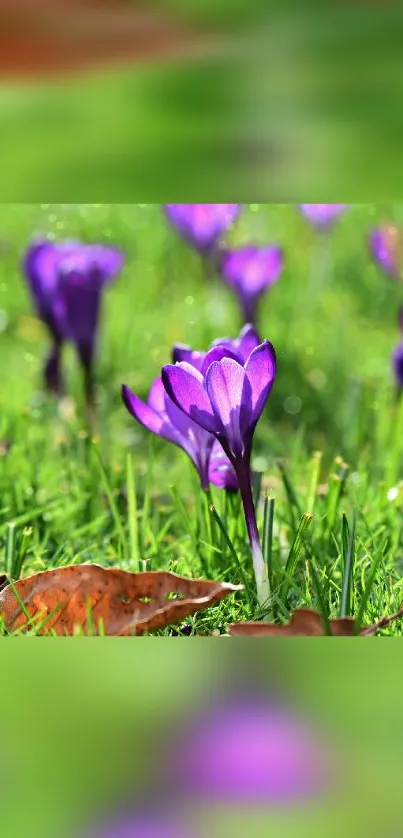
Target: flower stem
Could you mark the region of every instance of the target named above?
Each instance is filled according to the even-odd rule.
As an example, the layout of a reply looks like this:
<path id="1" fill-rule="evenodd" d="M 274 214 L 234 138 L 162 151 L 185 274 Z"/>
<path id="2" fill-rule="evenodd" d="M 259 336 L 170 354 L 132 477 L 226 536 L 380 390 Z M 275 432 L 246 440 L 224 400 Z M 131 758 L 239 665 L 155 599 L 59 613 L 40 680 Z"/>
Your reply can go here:
<path id="1" fill-rule="evenodd" d="M 255 508 L 254 506 L 250 474 L 250 463 L 244 461 L 240 464 L 237 464 L 235 469 L 237 476 L 243 504 L 246 525 L 251 548 L 253 564 L 256 582 L 258 603 L 262 606 L 267 603 L 270 596 L 270 589 L 268 575 L 268 570 L 264 560 L 258 531 Z"/>

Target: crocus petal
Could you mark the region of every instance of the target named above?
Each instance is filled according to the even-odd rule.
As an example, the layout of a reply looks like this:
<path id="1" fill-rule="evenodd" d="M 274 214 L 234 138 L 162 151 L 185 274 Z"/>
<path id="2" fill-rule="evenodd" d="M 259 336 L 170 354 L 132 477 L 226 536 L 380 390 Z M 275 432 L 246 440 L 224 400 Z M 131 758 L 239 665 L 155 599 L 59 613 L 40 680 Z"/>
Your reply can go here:
<path id="1" fill-rule="evenodd" d="M 202 375 L 205 375 L 210 365 L 215 361 L 219 361 L 226 357 L 231 358 L 236 361 L 238 360 L 236 353 L 232 351 L 232 349 L 223 345 L 219 345 L 212 348 L 206 353 L 203 363 L 201 371 Z"/>
<path id="2" fill-rule="evenodd" d="M 248 322 L 242 329 L 237 339 L 232 339 L 227 337 L 219 338 L 212 342 L 212 347 L 223 346 L 231 350 L 237 358 L 237 359 L 243 363 L 245 362 L 254 348 L 262 342 L 255 328 Z"/>
<path id="3" fill-rule="evenodd" d="M 261 342 L 260 338 L 255 328 L 250 324 L 245 324 L 238 338 L 235 342 L 236 345 L 234 350 L 242 363 L 245 363 L 250 354 Z"/>
<path id="4" fill-rule="evenodd" d="M 200 371 L 201 371 L 206 352 L 192 350 L 188 345 L 180 344 L 175 344 L 172 351 L 172 359 L 174 363 L 186 362 L 193 366 Z"/>
<path id="5" fill-rule="evenodd" d="M 107 282 L 114 278 L 122 269 L 124 264 L 125 258 L 124 252 L 115 247 L 99 245 L 87 245 L 87 254 L 88 262 L 96 266 L 104 282 Z"/>
<path id="6" fill-rule="evenodd" d="M 166 204 L 164 207 L 165 213 L 169 220 L 189 243 L 202 251 L 207 251 L 213 246 L 224 231 L 233 223 L 241 208 L 240 204 Z"/>
<path id="7" fill-rule="evenodd" d="M 269 341 L 266 341 L 253 350 L 245 365 L 245 371 L 251 386 L 250 425 L 254 427 L 260 416 L 269 395 L 275 379 L 276 371 L 276 357 L 274 348 Z"/>
<path id="8" fill-rule="evenodd" d="M 174 365 L 165 365 L 162 370 L 162 380 L 167 393 L 175 404 L 198 424 L 213 434 L 217 429 L 217 422 L 209 399 L 203 384 L 203 377 L 195 368 L 185 362 Z"/>
<path id="9" fill-rule="evenodd" d="M 392 355 L 392 361 L 396 382 L 399 388 L 403 388 L 403 342 L 401 342 L 395 349 Z"/>
<path id="10" fill-rule="evenodd" d="M 224 280 L 235 288 L 241 294 L 253 297 L 260 295 L 266 288 L 276 282 L 280 275 L 283 265 L 283 256 L 280 247 L 272 246 L 258 247 L 249 245 L 236 249 L 225 251 L 221 259 L 221 270 Z"/>
<path id="11" fill-rule="evenodd" d="M 166 393 L 160 376 L 158 376 L 153 382 L 148 393 L 147 404 L 157 412 L 163 414 L 165 413 L 165 399 Z"/>
<path id="12" fill-rule="evenodd" d="M 241 455 L 244 449 L 244 434 L 249 425 L 249 415 L 251 396 L 251 386 L 243 366 L 231 358 L 225 358 L 222 360 L 211 364 L 206 374 L 205 385 L 216 417 L 221 426 L 220 430 L 223 434 L 230 448 L 234 455 Z"/>
<path id="13" fill-rule="evenodd" d="M 143 426 L 153 433 L 174 443 L 179 444 L 174 429 L 165 421 L 164 417 L 147 404 L 140 399 L 124 384 L 122 387 L 122 398 L 125 405 L 130 414 Z"/>
<path id="14" fill-rule="evenodd" d="M 212 448 L 209 466 L 209 481 L 219 488 L 222 488 L 229 492 L 234 492 L 238 491 L 238 481 L 234 469 L 219 442 L 215 440 Z"/>
<path id="15" fill-rule="evenodd" d="M 347 208 L 348 204 L 301 204 L 299 207 L 302 214 L 317 228 L 325 228 L 331 225 L 343 211 Z"/>
<path id="16" fill-rule="evenodd" d="M 399 266 L 398 252 L 402 250 L 399 246 L 399 234 L 398 229 L 390 225 L 386 225 L 373 230 L 369 235 L 369 243 L 371 253 L 374 259 L 387 275 L 393 279 L 398 278 L 401 265 Z"/>

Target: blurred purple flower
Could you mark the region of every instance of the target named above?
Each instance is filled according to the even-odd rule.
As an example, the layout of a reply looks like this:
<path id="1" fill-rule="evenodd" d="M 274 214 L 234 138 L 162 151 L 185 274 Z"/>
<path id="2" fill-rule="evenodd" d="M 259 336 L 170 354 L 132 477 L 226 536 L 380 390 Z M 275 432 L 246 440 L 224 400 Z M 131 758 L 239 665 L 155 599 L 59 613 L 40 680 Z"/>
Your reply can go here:
<path id="1" fill-rule="evenodd" d="M 274 348 L 267 340 L 254 349 L 243 364 L 233 352 L 221 345 L 215 347 L 208 352 L 200 370 L 185 361 L 165 366 L 162 371 L 162 378 L 166 391 L 177 407 L 201 427 L 215 436 L 222 446 L 236 474 L 241 492 L 254 566 L 259 602 L 264 603 L 268 596 L 267 568 L 263 559 L 257 527 L 250 476 L 250 467 L 253 437 L 255 429 L 273 385 L 276 373 L 276 358 Z"/>
<path id="2" fill-rule="evenodd" d="M 87 399 L 91 401 L 93 393 L 93 379 L 92 370 L 103 286 L 118 274 L 124 264 L 124 254 L 117 248 L 95 244 L 87 244 L 74 241 L 51 242 L 45 239 L 31 244 L 25 253 L 23 266 L 39 317 L 45 322 L 49 329 L 53 343 L 44 371 L 46 385 L 50 390 L 60 393 L 63 388 L 61 373 L 61 349 L 63 342 L 70 341 L 75 344 L 85 375 Z"/>
<path id="3" fill-rule="evenodd" d="M 369 245 L 371 254 L 376 263 L 380 266 L 389 277 L 393 279 L 399 279 L 401 275 L 403 266 L 403 252 L 400 244 L 400 259 L 399 256 L 399 231 L 394 227 L 390 225 L 384 225 L 371 231 L 369 235 Z"/>
<path id="4" fill-rule="evenodd" d="M 392 353 L 392 367 L 399 395 L 403 392 L 403 340 L 402 338 L 395 348 Z M 400 329 L 403 333 L 403 306 L 399 309 L 398 320 Z"/>
<path id="5" fill-rule="evenodd" d="M 401 391 L 403 387 L 403 341 L 401 341 L 396 347 L 393 352 L 392 357 L 392 362 L 395 378 L 399 391 Z"/>
<path id="6" fill-rule="evenodd" d="M 321 791 L 330 772 L 323 746 L 318 737 L 300 718 L 287 710 L 253 698 L 232 699 L 203 714 L 183 731 L 170 761 L 176 781 L 187 794 L 205 802 L 218 802 L 222 804 L 289 804 Z"/>
<path id="7" fill-rule="evenodd" d="M 202 253 L 209 253 L 217 243 L 221 236 L 231 225 L 237 217 L 241 209 L 241 204 L 164 204 L 164 211 L 170 222 L 178 231 L 187 242 Z"/>
<path id="8" fill-rule="evenodd" d="M 237 294 L 240 304 L 244 321 L 252 323 L 256 322 L 258 302 L 260 298 L 267 289 L 279 279 L 283 266 L 283 252 L 279 247 L 270 245 L 262 247 L 248 245 L 232 250 L 224 250 L 220 257 L 220 271 L 223 279 Z"/>
<path id="9" fill-rule="evenodd" d="M 160 377 L 153 382 L 146 404 L 125 385 L 122 386 L 122 396 L 124 404 L 129 412 L 139 423 L 158 436 L 173 443 L 185 451 L 193 463 L 199 475 L 202 489 L 209 489 L 210 482 L 221 488 L 228 488 L 229 492 L 237 489 L 236 478 L 231 465 L 226 457 L 219 463 L 216 454 L 211 462 L 211 457 L 215 441 L 213 436 L 188 417 L 174 404 L 165 391 Z"/>
<path id="10" fill-rule="evenodd" d="M 312 225 L 319 230 L 328 229 L 347 208 L 348 204 L 301 204 L 299 207 L 301 212 Z"/>

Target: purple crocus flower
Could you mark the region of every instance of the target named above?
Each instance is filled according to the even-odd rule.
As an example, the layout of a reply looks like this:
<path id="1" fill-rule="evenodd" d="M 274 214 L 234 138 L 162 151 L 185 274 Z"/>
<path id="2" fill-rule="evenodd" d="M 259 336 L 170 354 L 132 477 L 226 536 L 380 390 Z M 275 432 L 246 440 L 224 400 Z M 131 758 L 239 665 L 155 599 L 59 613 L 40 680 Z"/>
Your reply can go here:
<path id="1" fill-rule="evenodd" d="M 226 337 L 216 339 L 211 345 L 210 350 L 217 347 L 221 347 L 227 350 L 239 360 L 243 363 L 247 360 L 252 350 L 260 344 L 261 340 L 256 330 L 250 323 L 246 323 L 237 338 L 233 339 Z M 185 362 L 190 364 L 200 371 L 205 363 L 207 352 L 192 350 L 190 346 L 183 344 L 176 344 L 173 348 L 172 354 L 174 363 Z"/>
<path id="2" fill-rule="evenodd" d="M 74 343 L 84 371 L 87 400 L 91 403 L 93 395 L 93 377 L 92 370 L 103 287 L 122 270 L 124 259 L 123 253 L 116 248 L 97 244 L 87 244 L 74 241 L 52 242 L 45 239 L 34 243 L 28 249 L 23 260 L 23 268 L 29 283 L 38 315 L 47 325 L 52 337 L 52 346 L 44 371 L 46 386 L 51 390 L 61 394 L 63 388 L 61 370 L 61 347 L 66 340 Z"/>
<path id="3" fill-rule="evenodd" d="M 241 209 L 241 204 L 164 204 L 164 210 L 167 218 L 189 244 L 204 254 L 210 253 L 217 243 L 222 235 L 236 219 Z"/>
<path id="4" fill-rule="evenodd" d="M 173 774 L 180 787 L 190 796 L 207 803 L 256 805 L 291 804 L 322 791 L 330 772 L 323 746 L 318 737 L 303 720 L 290 711 L 262 699 L 250 697 L 240 698 L 235 697 L 204 712 L 182 730 L 179 742 L 174 747 L 170 765 L 174 767 Z"/>
<path id="5" fill-rule="evenodd" d="M 283 252 L 279 247 L 270 245 L 262 247 L 248 245 L 232 250 L 225 250 L 220 256 L 220 271 L 223 279 L 236 293 L 239 300 L 244 321 L 254 323 L 256 320 L 258 303 L 260 298 L 267 289 L 279 279 L 283 266 Z"/>
<path id="6" fill-rule="evenodd" d="M 371 231 L 369 235 L 369 244 L 371 255 L 377 263 L 390 278 L 395 279 L 399 279 L 402 273 L 403 261 L 403 251 L 401 243 L 399 240 L 399 232 L 396 227 L 389 225 L 384 225 Z"/>
<path id="7" fill-rule="evenodd" d="M 205 357 L 201 371 L 185 361 L 165 366 L 162 371 L 162 378 L 166 391 L 177 407 L 202 428 L 215 436 L 222 446 L 236 474 L 244 508 L 246 522 L 252 553 L 259 603 L 263 604 L 267 600 L 269 593 L 267 570 L 263 557 L 258 532 L 250 476 L 250 467 L 253 437 L 255 429 L 273 385 L 276 373 L 276 359 L 274 347 L 267 340 L 252 351 L 243 364 L 232 351 L 221 345 L 213 348 Z"/>
<path id="8" fill-rule="evenodd" d="M 304 216 L 316 229 L 321 230 L 329 229 L 337 219 L 347 208 L 348 204 L 301 204 L 299 207 L 301 212 Z"/>
<path id="9" fill-rule="evenodd" d="M 169 397 L 165 391 L 161 378 L 159 376 L 152 385 L 146 404 L 125 385 L 122 386 L 122 396 L 124 404 L 131 415 L 142 425 L 155 434 L 175 444 L 187 453 L 194 465 L 199 475 L 202 489 L 209 489 L 210 482 L 220 487 L 233 491 L 236 483 L 236 476 L 227 458 L 218 463 L 217 454 L 211 459 L 215 441 L 213 435 L 202 428 L 180 410 Z"/>

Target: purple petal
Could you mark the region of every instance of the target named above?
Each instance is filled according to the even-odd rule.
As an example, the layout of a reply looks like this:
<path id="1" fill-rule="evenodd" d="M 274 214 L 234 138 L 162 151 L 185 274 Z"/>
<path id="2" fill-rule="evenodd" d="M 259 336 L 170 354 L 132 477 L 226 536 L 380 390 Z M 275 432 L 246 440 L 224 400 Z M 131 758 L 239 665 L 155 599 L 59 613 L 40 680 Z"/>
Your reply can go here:
<path id="1" fill-rule="evenodd" d="M 241 295 L 255 297 L 259 295 L 269 286 L 278 280 L 283 267 L 283 257 L 282 250 L 275 246 L 257 247 L 249 245 L 238 249 L 224 251 L 221 262 L 221 270 L 224 280 L 233 287 Z"/>
<path id="2" fill-rule="evenodd" d="M 164 204 L 165 212 L 170 222 L 191 245 L 203 251 L 210 250 L 222 234 L 233 223 L 240 211 L 241 205 L 237 204 Z"/>
<path id="3" fill-rule="evenodd" d="M 252 426 L 256 425 L 269 395 L 275 379 L 276 373 L 276 356 L 274 348 L 269 341 L 266 341 L 253 350 L 245 365 L 245 370 L 251 386 L 251 401 L 250 424 Z"/>
<path id="4" fill-rule="evenodd" d="M 288 805 L 310 796 L 320 794 L 331 778 L 331 767 L 327 750 L 318 736 L 301 719 L 290 712 L 263 702 L 246 700 L 219 707 L 202 718 L 181 735 L 173 761 L 175 766 L 174 775 L 178 780 L 181 788 L 200 799 L 223 804 L 279 804 Z"/>
<path id="5" fill-rule="evenodd" d="M 303 215 L 317 228 L 324 228 L 328 227 L 347 209 L 348 205 L 346 204 L 301 204 L 299 207 Z"/>
<path id="6" fill-rule="evenodd" d="M 205 385 L 213 407 L 215 415 L 221 426 L 221 431 L 224 435 L 234 455 L 241 455 L 244 450 L 244 434 L 249 424 L 249 418 L 251 391 L 249 380 L 242 365 L 229 357 L 211 364 L 206 375 Z"/>
<path id="7" fill-rule="evenodd" d="M 232 351 L 238 360 L 244 363 L 247 359 L 254 348 L 262 342 L 256 330 L 252 325 L 248 323 L 242 329 L 239 335 L 236 339 L 231 339 L 227 337 L 217 339 L 212 343 L 212 347 L 223 346 Z"/>
<path id="8" fill-rule="evenodd" d="M 219 345 L 213 347 L 206 353 L 201 371 L 201 372 L 204 377 L 210 365 L 215 361 L 219 361 L 226 357 L 231 358 L 236 361 L 238 360 L 237 356 L 232 350 L 232 349 L 223 345 Z"/>
<path id="9" fill-rule="evenodd" d="M 152 408 L 150 405 L 145 403 L 140 399 L 124 384 L 122 387 L 122 398 L 125 405 L 130 414 L 144 427 L 153 433 L 176 444 L 179 444 L 175 430 L 165 419 L 165 417 Z"/>
<path id="10" fill-rule="evenodd" d="M 154 381 L 151 386 L 148 395 L 147 400 L 147 404 L 157 412 L 161 414 L 165 414 L 165 389 L 162 382 L 161 376 L 158 376 Z"/>
<path id="11" fill-rule="evenodd" d="M 217 430 L 217 424 L 211 404 L 203 384 L 203 377 L 195 368 L 185 362 L 174 365 L 166 365 L 162 371 L 162 380 L 167 393 L 174 403 L 200 426 L 213 433 Z"/>
<path id="12" fill-rule="evenodd" d="M 211 454 L 209 466 L 209 480 L 216 486 L 230 492 L 234 492 L 238 491 L 238 481 L 234 469 L 217 439 L 214 443 Z"/>
<path id="13" fill-rule="evenodd" d="M 401 267 L 397 263 L 396 254 L 397 256 L 398 232 L 394 227 L 385 227 L 373 230 L 369 236 L 369 243 L 372 256 L 378 264 L 390 277 L 394 279 L 398 278 Z"/>
<path id="14" fill-rule="evenodd" d="M 174 403 L 167 393 L 165 393 L 165 412 L 168 420 L 175 429 L 181 446 L 192 460 L 198 472 L 201 479 L 202 485 L 208 484 L 209 462 L 212 449 L 215 439 L 213 435 L 200 426 L 181 410 Z"/>
<path id="15" fill-rule="evenodd" d="M 244 364 L 251 353 L 261 342 L 261 340 L 255 328 L 250 324 L 246 324 L 243 328 L 238 338 L 235 342 L 236 348 L 233 349 L 238 356 L 240 361 Z"/>
<path id="16" fill-rule="evenodd" d="M 173 363 L 178 363 L 185 362 L 193 366 L 198 370 L 201 371 L 206 353 L 201 351 L 194 351 L 189 346 L 182 344 L 175 344 L 172 351 L 172 355 Z"/>
<path id="17" fill-rule="evenodd" d="M 403 388 L 403 342 L 400 342 L 393 352 L 392 357 L 392 363 L 396 382 L 399 388 Z"/>

